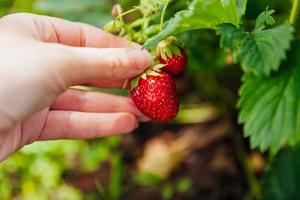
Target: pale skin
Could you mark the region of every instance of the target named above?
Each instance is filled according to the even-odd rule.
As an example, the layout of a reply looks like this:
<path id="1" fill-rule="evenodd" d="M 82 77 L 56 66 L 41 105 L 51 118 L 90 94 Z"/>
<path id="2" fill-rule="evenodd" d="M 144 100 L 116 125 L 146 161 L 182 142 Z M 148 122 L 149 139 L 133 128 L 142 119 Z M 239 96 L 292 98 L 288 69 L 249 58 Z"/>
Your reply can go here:
<path id="1" fill-rule="evenodd" d="M 125 81 L 143 72 L 152 62 L 150 54 L 138 45 L 109 34 L 97 28 L 85 24 L 70 22 L 56 18 L 29 14 L 13 14 L 0 19 L 0 154 L 0 161 L 5 159 L 14 152 L 26 145 L 37 141 L 61 139 L 84 139 L 101 137 L 132 132 L 137 127 L 139 120 L 149 120 L 137 110 L 130 98 L 101 93 L 82 91 L 70 89 L 71 86 L 86 84 L 106 88 L 119 88 L 123 86 Z"/>

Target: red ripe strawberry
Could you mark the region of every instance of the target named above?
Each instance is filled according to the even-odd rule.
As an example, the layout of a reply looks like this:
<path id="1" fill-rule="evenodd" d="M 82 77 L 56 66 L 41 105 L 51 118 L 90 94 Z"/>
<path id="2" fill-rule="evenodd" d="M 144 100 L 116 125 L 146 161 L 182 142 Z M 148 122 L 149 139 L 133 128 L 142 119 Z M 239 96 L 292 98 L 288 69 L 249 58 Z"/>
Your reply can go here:
<path id="1" fill-rule="evenodd" d="M 163 69 L 173 74 L 178 74 L 182 72 L 185 68 L 187 63 L 187 55 L 181 44 L 175 37 L 172 36 L 160 42 L 157 47 L 156 50 L 157 57 L 160 62 L 160 63 L 164 65 Z"/>
<path id="2" fill-rule="evenodd" d="M 161 57 L 159 57 L 160 63 L 165 65 L 165 67 L 163 69 L 173 74 L 178 74 L 184 71 L 185 67 L 187 63 L 187 55 L 184 49 L 181 48 L 181 51 L 179 55 L 174 54 L 170 57 L 167 57 L 166 60 Z"/>
<path id="3" fill-rule="evenodd" d="M 175 86 L 173 79 L 170 74 L 162 71 L 158 72 L 148 70 L 145 74 L 131 81 L 131 96 L 135 104 L 140 111 L 147 116 L 156 121 L 164 123 L 173 120 L 177 115 L 179 108 L 179 102 Z"/>

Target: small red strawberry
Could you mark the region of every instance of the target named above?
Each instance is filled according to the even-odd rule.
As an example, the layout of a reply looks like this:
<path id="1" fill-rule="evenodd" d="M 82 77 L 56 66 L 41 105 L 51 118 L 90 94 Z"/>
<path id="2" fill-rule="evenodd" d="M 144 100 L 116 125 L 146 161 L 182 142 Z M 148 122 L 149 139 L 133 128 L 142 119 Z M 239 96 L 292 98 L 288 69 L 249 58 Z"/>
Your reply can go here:
<path id="1" fill-rule="evenodd" d="M 131 80 L 130 92 L 133 100 L 138 109 L 144 114 L 154 120 L 163 123 L 168 122 L 174 119 L 177 115 L 179 108 L 179 102 L 177 94 L 175 85 L 173 79 L 169 73 L 161 71 L 157 72 L 152 70 L 147 70 L 144 74 L 137 78 Z"/>
<path id="2" fill-rule="evenodd" d="M 166 65 L 163 69 L 175 75 L 180 73 L 183 72 L 186 66 L 187 62 L 187 55 L 181 44 L 179 43 L 175 37 L 169 37 L 158 44 L 157 49 L 157 56 L 160 63 Z"/>
<path id="3" fill-rule="evenodd" d="M 160 63 L 165 65 L 165 67 L 163 69 L 173 74 L 179 74 L 184 71 L 185 67 L 187 63 L 187 57 L 186 53 L 184 49 L 181 49 L 181 51 L 179 55 L 175 55 L 175 54 L 170 57 L 167 57 L 165 61 L 162 57 L 159 57 Z"/>

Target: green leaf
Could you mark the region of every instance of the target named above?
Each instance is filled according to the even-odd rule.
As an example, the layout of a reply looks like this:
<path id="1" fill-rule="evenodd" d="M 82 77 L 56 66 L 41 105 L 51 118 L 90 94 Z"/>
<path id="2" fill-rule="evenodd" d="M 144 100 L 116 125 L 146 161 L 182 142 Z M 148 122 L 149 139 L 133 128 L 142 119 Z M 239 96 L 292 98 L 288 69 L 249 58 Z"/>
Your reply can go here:
<path id="1" fill-rule="evenodd" d="M 247 4 L 247 0 L 236 0 L 235 3 L 236 1 L 237 11 L 238 13 L 240 18 L 244 15 L 246 10 Z"/>
<path id="2" fill-rule="evenodd" d="M 161 192 L 164 200 L 171 200 L 173 197 L 175 192 L 174 188 L 175 189 L 173 185 L 172 184 L 168 184 L 168 183 L 164 185 Z"/>
<path id="3" fill-rule="evenodd" d="M 80 12 L 87 11 L 92 8 L 96 8 L 107 7 L 108 1 L 106 0 L 99 1 L 97 0 L 84 0 L 86 1 L 78 0 L 36 0 L 34 4 L 35 9 L 42 10 L 47 12 L 62 13 L 73 11 L 74 12 L 75 11 Z"/>
<path id="4" fill-rule="evenodd" d="M 290 43 L 293 38 L 293 34 L 294 28 L 289 24 L 283 24 L 266 30 L 267 27 L 275 24 L 275 21 L 271 15 L 275 12 L 272 10 L 268 10 L 259 15 L 256 21 L 255 29 L 250 33 L 244 31 L 232 24 L 223 24 L 217 27 L 217 34 L 221 36 L 221 47 L 228 48 L 234 53 L 235 57 L 238 57 L 241 63 L 241 67 L 246 74 L 263 75 L 269 76 L 272 71 L 278 71 L 280 65 L 282 60 L 286 58 L 286 52 L 290 47 Z"/>
<path id="5" fill-rule="evenodd" d="M 260 14 L 256 20 L 255 29 L 256 30 L 262 30 L 268 26 L 271 26 L 275 24 L 276 23 L 273 17 L 272 18 L 272 13 L 273 15 L 275 11 L 273 10 L 266 10 L 266 11 Z"/>
<path id="6" fill-rule="evenodd" d="M 272 164 L 270 168 L 265 175 L 263 179 L 262 190 L 263 191 L 261 200 L 294 200 L 300 198 L 300 192 L 299 188 L 300 182 L 300 148 L 298 147 L 294 149 L 289 149 L 281 152 Z"/>
<path id="7" fill-rule="evenodd" d="M 240 100 L 238 106 L 241 109 L 239 117 L 239 122 L 245 124 L 244 131 L 245 131 L 245 135 L 250 137 L 252 149 L 258 147 L 263 151 L 264 151 L 270 148 L 273 153 L 275 153 L 283 146 L 287 144 L 294 145 L 300 141 L 300 60 L 299 56 L 300 52 L 300 40 L 296 40 L 294 44 L 291 52 L 289 52 L 288 61 L 283 64 L 283 66 L 279 72 L 275 73 L 270 77 L 258 77 L 247 75 L 243 78 L 243 85 L 240 92 L 241 99 Z"/>
<path id="8" fill-rule="evenodd" d="M 290 47 L 290 43 L 293 38 L 293 27 L 289 24 L 283 24 L 276 27 L 266 30 L 256 30 L 247 36 L 245 38 L 240 50 L 240 56 L 242 68 L 246 73 L 250 73 L 256 75 L 264 75 L 269 76 L 272 71 L 276 71 L 278 70 L 282 60 L 286 58 L 286 52 Z"/>
<path id="9" fill-rule="evenodd" d="M 31 0 L 29 1 L 34 1 L 33 6 L 33 11 L 58 17 L 66 19 L 73 21 L 78 21 L 87 23 L 95 25 L 100 27 L 112 19 L 110 9 L 111 11 L 111 6 L 109 5 L 110 1 L 108 0 L 50 0 Z M 19 10 L 23 12 L 25 10 Z M 27 2 L 29 0 L 24 0 Z"/>
<path id="10" fill-rule="evenodd" d="M 182 193 L 186 192 L 187 191 L 192 187 L 192 183 L 190 179 L 188 178 L 183 178 L 179 180 L 176 184 L 176 188 L 177 192 Z"/>
<path id="11" fill-rule="evenodd" d="M 217 35 L 221 35 L 220 44 L 222 48 L 227 48 L 233 51 L 237 51 L 237 49 L 241 47 L 243 40 L 247 35 L 247 34 L 245 31 L 238 29 L 235 25 L 231 24 L 222 24 L 218 26 L 217 31 Z"/>
<path id="12" fill-rule="evenodd" d="M 152 38 L 147 41 L 144 46 L 146 48 L 153 48 L 157 43 L 171 35 L 175 35 L 192 30 L 201 29 L 215 29 L 217 25 L 224 23 L 231 23 L 238 26 L 240 21 L 240 17 L 244 12 L 244 7 L 246 4 L 246 0 L 193 0 L 188 9 L 179 12 L 172 18 L 168 22 L 163 30 L 158 34 Z"/>
<path id="13" fill-rule="evenodd" d="M 156 187 L 161 185 L 162 181 L 159 177 L 153 174 L 141 172 L 140 172 L 136 174 L 135 174 L 133 178 L 135 183 L 140 184 L 138 185 L 149 186 Z"/>

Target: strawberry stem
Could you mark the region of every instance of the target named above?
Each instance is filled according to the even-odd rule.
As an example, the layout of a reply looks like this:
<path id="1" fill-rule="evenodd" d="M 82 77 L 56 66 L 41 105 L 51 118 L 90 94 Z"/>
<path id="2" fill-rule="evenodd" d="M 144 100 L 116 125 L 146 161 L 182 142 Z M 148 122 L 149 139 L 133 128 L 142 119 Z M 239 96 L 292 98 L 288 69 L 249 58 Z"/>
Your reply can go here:
<path id="1" fill-rule="evenodd" d="M 298 14 L 299 0 L 293 0 L 293 4 L 292 7 L 289 21 L 292 25 L 296 23 L 297 18 Z"/>
<path id="2" fill-rule="evenodd" d="M 118 16 L 117 16 L 115 20 L 121 19 L 119 20 L 123 21 L 123 16 L 124 16 L 131 13 L 136 11 L 140 9 L 140 8 L 141 7 L 137 6 L 132 9 L 122 13 Z"/>
<path id="3" fill-rule="evenodd" d="M 167 1 L 164 6 L 163 9 L 161 17 L 160 26 L 160 30 L 164 29 L 163 28 L 164 19 L 167 7 L 168 7 L 169 3 L 169 1 Z"/>

